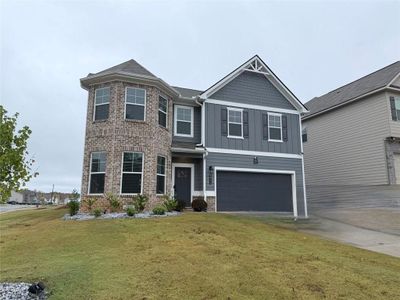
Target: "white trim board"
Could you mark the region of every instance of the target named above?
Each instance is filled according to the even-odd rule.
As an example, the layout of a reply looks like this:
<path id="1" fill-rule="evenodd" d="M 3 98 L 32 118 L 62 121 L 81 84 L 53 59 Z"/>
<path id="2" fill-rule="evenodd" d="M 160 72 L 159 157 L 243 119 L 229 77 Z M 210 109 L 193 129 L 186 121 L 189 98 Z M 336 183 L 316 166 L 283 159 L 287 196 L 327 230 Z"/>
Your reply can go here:
<path id="1" fill-rule="evenodd" d="M 175 176 L 175 169 L 176 167 L 189 168 L 191 169 L 191 203 L 193 200 L 193 198 L 195 194 L 194 187 L 194 163 L 172 163 L 172 179 L 171 194 L 174 195 Z"/>
<path id="2" fill-rule="evenodd" d="M 249 104 L 232 102 L 230 101 L 221 100 L 210 98 L 208 98 L 203 102 L 207 103 L 226 106 L 241 108 L 245 108 L 259 110 L 274 112 L 281 113 L 293 114 L 300 115 L 299 111 L 293 110 L 280 108 L 270 107 L 266 106 Z"/>
<path id="3" fill-rule="evenodd" d="M 261 169 L 243 168 L 221 167 L 216 166 L 214 169 L 214 180 L 215 202 L 215 212 L 217 212 L 217 172 L 220 171 L 226 171 L 254 173 L 278 174 L 286 174 L 291 175 L 292 189 L 292 194 L 293 214 L 296 219 L 298 217 L 297 202 L 296 176 L 296 175 L 295 171 L 285 170 L 279 170 Z"/>
<path id="4" fill-rule="evenodd" d="M 303 157 L 302 154 L 293 154 L 287 153 L 269 152 L 253 151 L 239 150 L 227 149 L 219 148 L 207 148 L 208 153 L 213 153 L 234 154 L 240 155 L 261 156 L 270 157 L 291 158 L 300 159 Z"/>

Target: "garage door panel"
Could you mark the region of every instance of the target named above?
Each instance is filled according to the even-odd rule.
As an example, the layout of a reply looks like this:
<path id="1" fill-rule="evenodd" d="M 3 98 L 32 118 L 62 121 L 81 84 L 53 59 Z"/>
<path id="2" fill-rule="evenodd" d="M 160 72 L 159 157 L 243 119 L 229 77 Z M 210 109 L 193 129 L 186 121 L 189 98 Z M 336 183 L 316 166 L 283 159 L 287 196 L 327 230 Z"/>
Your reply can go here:
<path id="1" fill-rule="evenodd" d="M 217 211 L 272 211 L 293 212 L 293 207 L 292 200 L 291 175 L 283 174 L 275 174 L 255 173 L 239 172 L 217 171 Z"/>

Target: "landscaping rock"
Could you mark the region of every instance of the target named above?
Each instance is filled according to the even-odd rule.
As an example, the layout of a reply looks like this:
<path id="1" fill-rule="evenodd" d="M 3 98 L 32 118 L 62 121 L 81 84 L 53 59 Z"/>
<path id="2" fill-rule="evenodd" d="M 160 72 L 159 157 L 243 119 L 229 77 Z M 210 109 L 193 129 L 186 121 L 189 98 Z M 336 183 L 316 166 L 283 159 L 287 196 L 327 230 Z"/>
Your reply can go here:
<path id="1" fill-rule="evenodd" d="M 37 295 L 30 293 L 29 292 L 29 287 L 32 285 L 29 283 L 23 283 L 25 282 L 17 283 L 9 283 L 5 282 L 7 283 L 0 283 L 0 300 L 40 300 L 47 299 L 45 291 L 42 292 Z"/>
<path id="2" fill-rule="evenodd" d="M 142 219 L 160 217 L 176 216 L 180 214 L 180 212 L 172 211 L 174 212 L 167 212 L 163 215 L 155 215 L 151 212 L 146 211 L 144 212 L 135 214 L 134 216 L 128 216 L 125 212 L 121 213 L 110 213 L 104 214 L 97 218 L 96 219 L 115 219 L 134 218 L 144 218 Z M 82 221 L 95 219 L 95 217 L 93 215 L 86 213 L 79 213 L 71 217 L 68 213 L 63 216 L 63 220 L 71 220 Z"/>

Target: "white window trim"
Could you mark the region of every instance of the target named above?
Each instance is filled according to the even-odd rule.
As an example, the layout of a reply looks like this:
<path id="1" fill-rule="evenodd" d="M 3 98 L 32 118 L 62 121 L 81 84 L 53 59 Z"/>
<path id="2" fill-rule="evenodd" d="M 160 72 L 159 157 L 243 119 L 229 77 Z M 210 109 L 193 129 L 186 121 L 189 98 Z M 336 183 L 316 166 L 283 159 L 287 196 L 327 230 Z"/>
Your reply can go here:
<path id="1" fill-rule="evenodd" d="M 268 113 L 268 141 L 271 142 L 283 142 L 283 137 L 282 120 L 282 114 L 276 113 Z M 280 127 L 272 126 L 270 126 L 270 121 L 269 123 L 270 116 L 279 116 L 280 118 Z M 279 128 L 280 130 L 280 139 L 271 139 L 270 128 Z"/>
<path id="2" fill-rule="evenodd" d="M 97 92 L 100 90 L 109 89 L 110 91 L 110 96 L 108 97 L 111 97 L 111 91 L 110 87 L 102 87 L 104 88 L 99 88 L 95 89 L 94 103 L 93 116 L 93 121 L 103 121 L 107 119 L 101 120 L 96 120 L 95 116 L 96 112 L 96 107 L 98 106 L 105 105 L 109 105 L 110 103 L 110 98 L 109 101 L 106 103 L 96 104 L 96 100 Z"/>
<path id="3" fill-rule="evenodd" d="M 144 161 L 145 157 L 144 152 L 134 151 L 124 151 L 122 152 L 121 169 L 120 188 L 120 195 L 129 195 L 127 196 L 134 195 L 138 195 L 138 193 L 122 193 L 122 189 L 123 175 L 126 174 L 141 174 L 141 181 L 140 194 L 143 194 L 143 184 L 144 178 L 143 180 L 144 174 Z M 142 154 L 142 168 L 141 172 L 129 172 L 123 171 L 124 155 L 126 153 L 138 153 Z"/>
<path id="4" fill-rule="evenodd" d="M 399 122 L 400 120 L 400 114 L 398 114 L 398 110 L 400 110 L 400 106 L 399 108 L 397 108 L 396 103 L 399 102 L 400 104 L 400 97 L 395 96 L 394 98 L 394 102 L 396 114 L 397 120 L 396 122 Z"/>
<path id="5" fill-rule="evenodd" d="M 180 167 L 186 168 L 190 168 L 191 170 L 191 202 L 193 202 L 193 197 L 195 193 L 194 188 L 194 164 L 192 163 L 172 163 L 172 180 L 171 193 L 174 197 L 174 188 L 173 188 L 175 184 L 175 168 Z"/>
<path id="6" fill-rule="evenodd" d="M 174 136 L 184 137 L 188 137 L 193 138 L 193 133 L 194 115 L 194 108 L 190 106 L 175 105 L 174 110 Z M 177 108 L 190 109 L 191 115 L 191 132 L 188 136 L 188 134 L 185 134 L 177 133 L 177 121 L 178 123 L 177 116 Z M 187 122 L 189 121 L 184 121 L 178 120 L 181 122 Z"/>
<path id="7" fill-rule="evenodd" d="M 243 136 L 243 109 L 238 108 L 234 108 L 228 107 L 227 110 L 227 134 L 228 132 L 227 137 L 229 138 L 240 139 L 244 139 Z M 229 125 L 230 123 L 233 124 L 240 124 L 241 126 L 241 136 L 234 136 L 230 135 L 229 129 Z M 241 123 L 235 122 L 230 122 L 229 119 L 229 112 L 231 111 L 237 111 L 241 113 Z"/>
<path id="8" fill-rule="evenodd" d="M 166 112 L 162 111 L 158 105 L 158 111 L 164 113 L 165 113 L 166 117 L 166 126 L 161 125 L 160 122 L 159 117 L 158 120 L 158 125 L 164 128 L 168 129 L 168 105 L 169 103 L 168 98 L 161 95 L 158 96 L 162 98 L 165 100 L 166 100 L 167 105 L 166 106 Z"/>
<path id="9" fill-rule="evenodd" d="M 91 178 L 92 174 L 104 174 L 104 177 L 106 172 L 92 172 L 92 158 L 93 154 L 98 153 L 106 153 L 105 151 L 93 151 L 95 152 L 91 152 L 90 157 L 89 175 L 88 191 L 88 195 L 92 195 L 97 196 L 103 195 L 103 193 L 90 193 Z M 105 171 L 107 167 L 107 154 L 106 155 L 106 162 Z M 105 181 L 104 184 L 105 186 Z M 105 190 L 105 187 L 104 188 Z"/>
<path id="10" fill-rule="evenodd" d="M 165 173 L 163 174 L 158 173 L 158 170 L 156 173 L 156 195 L 158 196 L 165 195 L 166 193 L 166 181 L 167 161 L 167 157 L 163 155 L 157 155 L 157 169 L 158 167 L 158 157 L 163 157 L 165 159 L 165 163 L 164 168 Z M 157 177 L 160 176 L 164 176 L 164 193 L 160 193 L 162 194 L 157 193 Z"/>
<path id="11" fill-rule="evenodd" d="M 144 122 L 146 121 L 146 117 L 147 93 L 146 89 L 129 86 L 128 86 L 126 87 L 125 88 L 125 96 L 124 115 L 124 119 L 128 121 L 133 121 Z M 143 120 L 129 119 L 126 118 L 126 109 L 127 105 L 133 105 L 140 106 L 144 106 L 144 118 Z M 132 103 L 127 103 L 127 92 L 128 88 L 142 90 L 144 91 L 144 105 L 140 104 Z"/>

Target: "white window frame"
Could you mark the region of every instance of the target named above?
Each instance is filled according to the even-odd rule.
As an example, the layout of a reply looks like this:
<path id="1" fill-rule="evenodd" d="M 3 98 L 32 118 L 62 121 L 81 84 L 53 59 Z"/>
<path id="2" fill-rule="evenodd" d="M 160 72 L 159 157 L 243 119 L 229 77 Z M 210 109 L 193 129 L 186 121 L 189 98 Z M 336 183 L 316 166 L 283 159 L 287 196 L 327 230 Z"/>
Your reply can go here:
<path id="1" fill-rule="evenodd" d="M 268 141 L 273 142 L 283 142 L 283 137 L 282 120 L 282 114 L 276 113 L 270 113 L 269 111 L 268 116 Z M 279 116 L 280 118 L 280 127 L 272 126 L 270 126 L 270 116 Z M 271 139 L 271 135 L 270 128 L 279 128 L 280 130 L 280 139 Z"/>
<path id="2" fill-rule="evenodd" d="M 158 157 L 163 157 L 165 159 L 164 172 L 166 173 L 162 174 L 158 173 L 158 170 L 157 170 L 156 175 L 156 195 L 160 196 L 161 195 L 165 195 L 166 193 L 166 181 L 167 165 L 167 157 L 163 155 L 157 155 L 157 169 L 158 169 Z M 157 194 L 157 177 L 159 176 L 163 176 L 164 178 L 164 193 L 159 194 L 158 192 Z"/>
<path id="3" fill-rule="evenodd" d="M 89 175 L 88 191 L 88 195 L 97 195 L 95 196 L 103 195 L 103 193 L 90 193 L 91 182 L 91 178 L 92 174 L 104 174 L 104 176 L 105 176 L 107 165 L 107 152 L 105 151 L 93 151 L 95 152 L 91 152 L 90 157 Z M 92 172 L 92 158 L 94 153 L 105 153 L 106 155 L 105 171 L 103 172 Z M 106 182 L 104 180 L 104 185 Z M 104 191 L 105 190 L 105 186 L 104 186 Z"/>
<path id="4" fill-rule="evenodd" d="M 96 112 L 96 107 L 98 106 L 105 105 L 109 105 L 110 103 L 111 91 L 110 87 L 101 87 L 103 88 L 99 88 L 95 89 L 94 103 L 93 116 L 93 121 L 104 121 L 108 119 L 109 118 L 102 120 L 96 120 L 95 116 Z M 110 90 L 109 101 L 106 103 L 96 104 L 97 92 L 100 90 L 105 90 L 103 89 L 108 89 Z"/>
<path id="5" fill-rule="evenodd" d="M 234 108 L 228 107 L 227 110 L 227 137 L 230 138 L 243 139 L 243 109 L 239 108 Z M 230 135 L 229 124 L 240 124 L 241 126 L 241 135 L 239 136 L 234 136 Z M 241 123 L 235 122 L 230 122 L 229 119 L 229 112 L 232 111 L 236 111 L 240 112 L 241 116 Z"/>
<path id="6" fill-rule="evenodd" d="M 175 104 L 174 111 L 174 136 L 187 137 L 193 138 L 194 134 L 193 136 L 194 112 L 194 108 L 190 106 L 176 105 Z M 185 134 L 177 133 L 177 121 L 178 123 L 177 116 L 177 112 L 178 108 L 189 109 L 190 109 L 191 115 L 191 122 L 190 120 L 191 126 L 191 133 L 189 134 Z M 183 120 L 178 120 L 181 122 L 187 122 L 189 121 Z"/>
<path id="7" fill-rule="evenodd" d="M 124 151 L 122 152 L 121 169 L 120 188 L 120 195 L 138 195 L 138 193 L 122 193 L 122 189 L 123 175 L 126 174 L 141 174 L 141 181 L 140 194 L 143 194 L 143 190 L 144 172 L 144 162 L 145 156 L 144 152 L 136 151 Z M 138 153 L 142 154 L 142 167 L 141 172 L 131 172 L 123 171 L 124 155 L 126 153 Z"/>
<path id="8" fill-rule="evenodd" d="M 394 97 L 394 102 L 397 119 L 397 123 L 398 122 L 400 121 L 400 114 L 397 113 L 398 110 L 400 110 L 400 107 L 398 109 L 396 103 L 398 102 L 400 106 L 400 98 L 400 97 Z"/>
<path id="9" fill-rule="evenodd" d="M 158 111 L 164 113 L 166 116 L 166 126 L 164 127 L 164 126 L 160 124 L 160 120 L 158 117 L 158 125 L 160 126 L 167 129 L 168 127 L 168 105 L 169 103 L 168 98 L 163 96 L 164 95 L 159 95 L 159 97 L 164 98 L 162 99 L 166 100 L 166 110 L 165 112 L 160 109 L 159 104 L 158 102 Z"/>
<path id="10" fill-rule="evenodd" d="M 128 86 L 126 87 L 125 88 L 125 96 L 124 115 L 124 119 L 127 121 L 146 122 L 146 116 L 147 98 L 147 93 L 146 89 L 136 87 Z M 143 120 L 129 119 L 126 118 L 126 109 L 127 105 L 131 105 L 142 106 L 144 107 L 144 118 Z M 144 105 L 135 103 L 128 103 L 127 100 L 127 90 L 130 89 L 134 89 L 143 90 L 144 92 Z"/>

